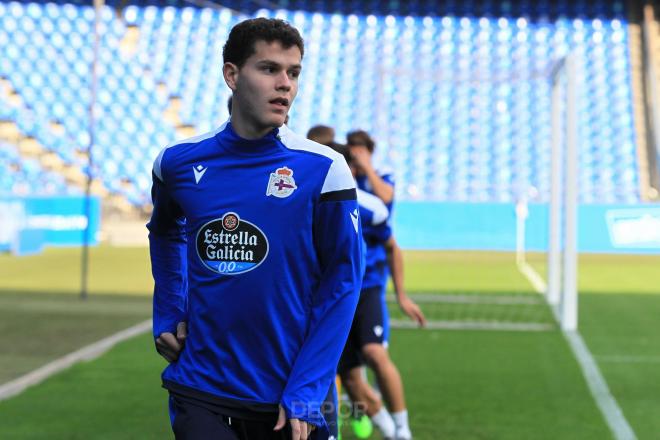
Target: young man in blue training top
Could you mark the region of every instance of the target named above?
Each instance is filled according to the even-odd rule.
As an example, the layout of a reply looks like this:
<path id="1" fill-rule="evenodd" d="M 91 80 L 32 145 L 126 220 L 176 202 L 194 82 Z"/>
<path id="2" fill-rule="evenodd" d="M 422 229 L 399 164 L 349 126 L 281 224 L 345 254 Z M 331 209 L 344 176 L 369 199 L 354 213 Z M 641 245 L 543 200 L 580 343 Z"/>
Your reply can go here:
<path id="1" fill-rule="evenodd" d="M 233 95 L 231 118 L 216 131 L 171 145 L 163 150 L 154 162 L 152 195 L 155 208 L 148 226 L 154 283 L 154 333 L 157 351 L 170 363 L 162 374 L 163 386 L 169 391 L 172 426 L 177 439 L 208 440 L 286 439 L 305 440 L 327 431 L 320 407 L 329 388 L 353 317 L 360 290 L 362 242 L 355 184 L 343 156 L 293 133 L 283 124 L 297 92 L 304 44 L 297 30 L 281 20 L 260 18 L 241 22 L 232 29 L 223 50 L 223 76 Z"/>

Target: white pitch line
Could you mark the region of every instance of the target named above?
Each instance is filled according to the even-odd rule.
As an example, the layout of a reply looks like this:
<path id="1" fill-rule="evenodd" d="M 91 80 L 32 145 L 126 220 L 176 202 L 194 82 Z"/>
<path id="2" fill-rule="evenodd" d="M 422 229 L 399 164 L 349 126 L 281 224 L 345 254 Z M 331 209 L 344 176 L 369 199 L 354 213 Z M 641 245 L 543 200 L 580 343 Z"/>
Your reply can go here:
<path id="1" fill-rule="evenodd" d="M 441 321 L 427 321 L 426 325 L 423 329 L 434 330 L 483 330 L 506 331 L 522 331 L 526 332 L 533 331 L 548 331 L 557 328 L 554 324 L 531 323 L 519 322 L 521 323 L 511 322 L 481 322 L 477 321 L 471 322 Z M 390 324 L 392 328 L 401 329 L 420 329 L 419 325 L 416 322 L 405 320 L 390 319 Z"/>
<path id="2" fill-rule="evenodd" d="M 458 294 L 433 293 L 429 294 L 410 294 L 409 297 L 417 303 L 437 303 L 460 304 L 500 305 L 528 305 L 545 304 L 542 298 L 538 298 L 538 296 L 525 294 L 521 295 L 473 294 Z M 388 294 L 386 297 L 387 301 L 392 303 L 397 302 L 395 295 Z"/>
<path id="3" fill-rule="evenodd" d="M 7 383 L 0 385 L 0 401 L 10 398 L 20 393 L 26 389 L 39 383 L 51 376 L 81 361 L 85 360 L 89 361 L 95 359 L 118 343 L 145 332 L 151 329 L 152 325 L 151 318 L 136 325 L 116 333 L 112 335 L 57 359 L 35 370 Z"/>
<path id="4" fill-rule="evenodd" d="M 579 333 L 566 331 L 564 333 L 579 363 L 590 390 L 610 429 L 617 440 L 634 440 L 637 438 L 632 428 L 626 419 L 614 396 L 611 393 L 596 363 Z"/>
<path id="5" fill-rule="evenodd" d="M 532 266 L 525 261 L 523 261 L 518 264 L 519 269 L 528 280 L 536 291 L 541 294 L 545 294 L 547 291 L 547 284 L 539 274 L 534 270 Z"/>
<path id="6" fill-rule="evenodd" d="M 581 369 L 590 391 L 607 424 L 616 440 L 636 440 L 637 438 L 616 400 L 610 391 L 608 386 L 593 357 L 578 331 L 563 331 L 566 338 Z M 517 265 L 519 269 L 537 291 L 543 295 L 546 291 L 546 284 L 534 269 L 525 262 Z"/>

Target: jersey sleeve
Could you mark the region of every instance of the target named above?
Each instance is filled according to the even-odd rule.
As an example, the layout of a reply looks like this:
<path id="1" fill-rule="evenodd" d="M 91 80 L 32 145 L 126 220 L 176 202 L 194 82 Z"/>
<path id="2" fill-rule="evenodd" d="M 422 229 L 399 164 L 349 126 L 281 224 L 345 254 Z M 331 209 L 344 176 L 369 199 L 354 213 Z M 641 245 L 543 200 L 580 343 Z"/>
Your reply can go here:
<path id="1" fill-rule="evenodd" d="M 359 297 L 362 275 L 362 236 L 354 181 L 343 158 L 339 155 L 328 172 L 314 214 L 314 244 L 321 268 L 321 279 L 317 290 L 314 294 L 307 336 L 297 357 L 282 397 L 281 404 L 289 418 L 297 418 L 319 426 L 325 426 L 320 407 L 334 378 L 338 362 L 349 332 Z"/>
<path id="2" fill-rule="evenodd" d="M 176 333 L 176 327 L 179 322 L 186 321 L 188 283 L 187 282 L 187 266 L 186 251 L 187 247 L 185 229 L 186 220 L 182 210 L 172 197 L 163 179 L 162 161 L 163 153 L 154 162 L 152 193 L 153 209 L 151 218 L 148 224 L 150 255 L 154 282 L 153 309 L 153 336 L 157 337 L 164 332 Z"/>
<path id="3" fill-rule="evenodd" d="M 384 243 L 392 236 L 392 230 L 389 219 L 390 215 L 390 211 L 383 201 L 376 196 L 358 188 L 357 191 L 357 198 L 359 206 L 361 221 L 363 228 L 363 237 L 367 243 Z"/>
<path id="4" fill-rule="evenodd" d="M 362 224 L 372 226 L 378 225 L 387 221 L 389 216 L 389 211 L 387 207 L 380 198 L 361 189 L 357 189 L 357 198 Z"/>

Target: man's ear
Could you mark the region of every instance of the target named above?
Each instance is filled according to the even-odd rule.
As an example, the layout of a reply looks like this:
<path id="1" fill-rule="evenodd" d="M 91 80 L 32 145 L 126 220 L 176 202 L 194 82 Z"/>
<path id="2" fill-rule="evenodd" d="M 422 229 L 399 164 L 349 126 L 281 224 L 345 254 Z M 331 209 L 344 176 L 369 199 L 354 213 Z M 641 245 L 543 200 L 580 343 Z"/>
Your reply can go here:
<path id="1" fill-rule="evenodd" d="M 231 90 L 234 91 L 236 90 L 236 84 L 239 72 L 239 68 L 234 64 L 229 62 L 225 62 L 223 66 L 223 76 L 226 83 Z"/>

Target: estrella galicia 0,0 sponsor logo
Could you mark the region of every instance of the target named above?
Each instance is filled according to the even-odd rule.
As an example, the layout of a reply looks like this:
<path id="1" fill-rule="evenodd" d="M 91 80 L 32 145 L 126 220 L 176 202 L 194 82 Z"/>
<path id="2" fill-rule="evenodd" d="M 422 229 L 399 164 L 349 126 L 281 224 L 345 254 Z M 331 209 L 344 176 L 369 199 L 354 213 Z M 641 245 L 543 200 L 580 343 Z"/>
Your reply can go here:
<path id="1" fill-rule="evenodd" d="M 199 229 L 196 239 L 197 252 L 200 259 L 207 268 L 219 274 L 234 275 L 249 271 L 260 265 L 267 257 L 269 246 L 267 238 L 260 228 L 250 222 L 243 220 L 236 213 L 228 212 L 221 218 L 213 220 L 205 224 Z"/>

